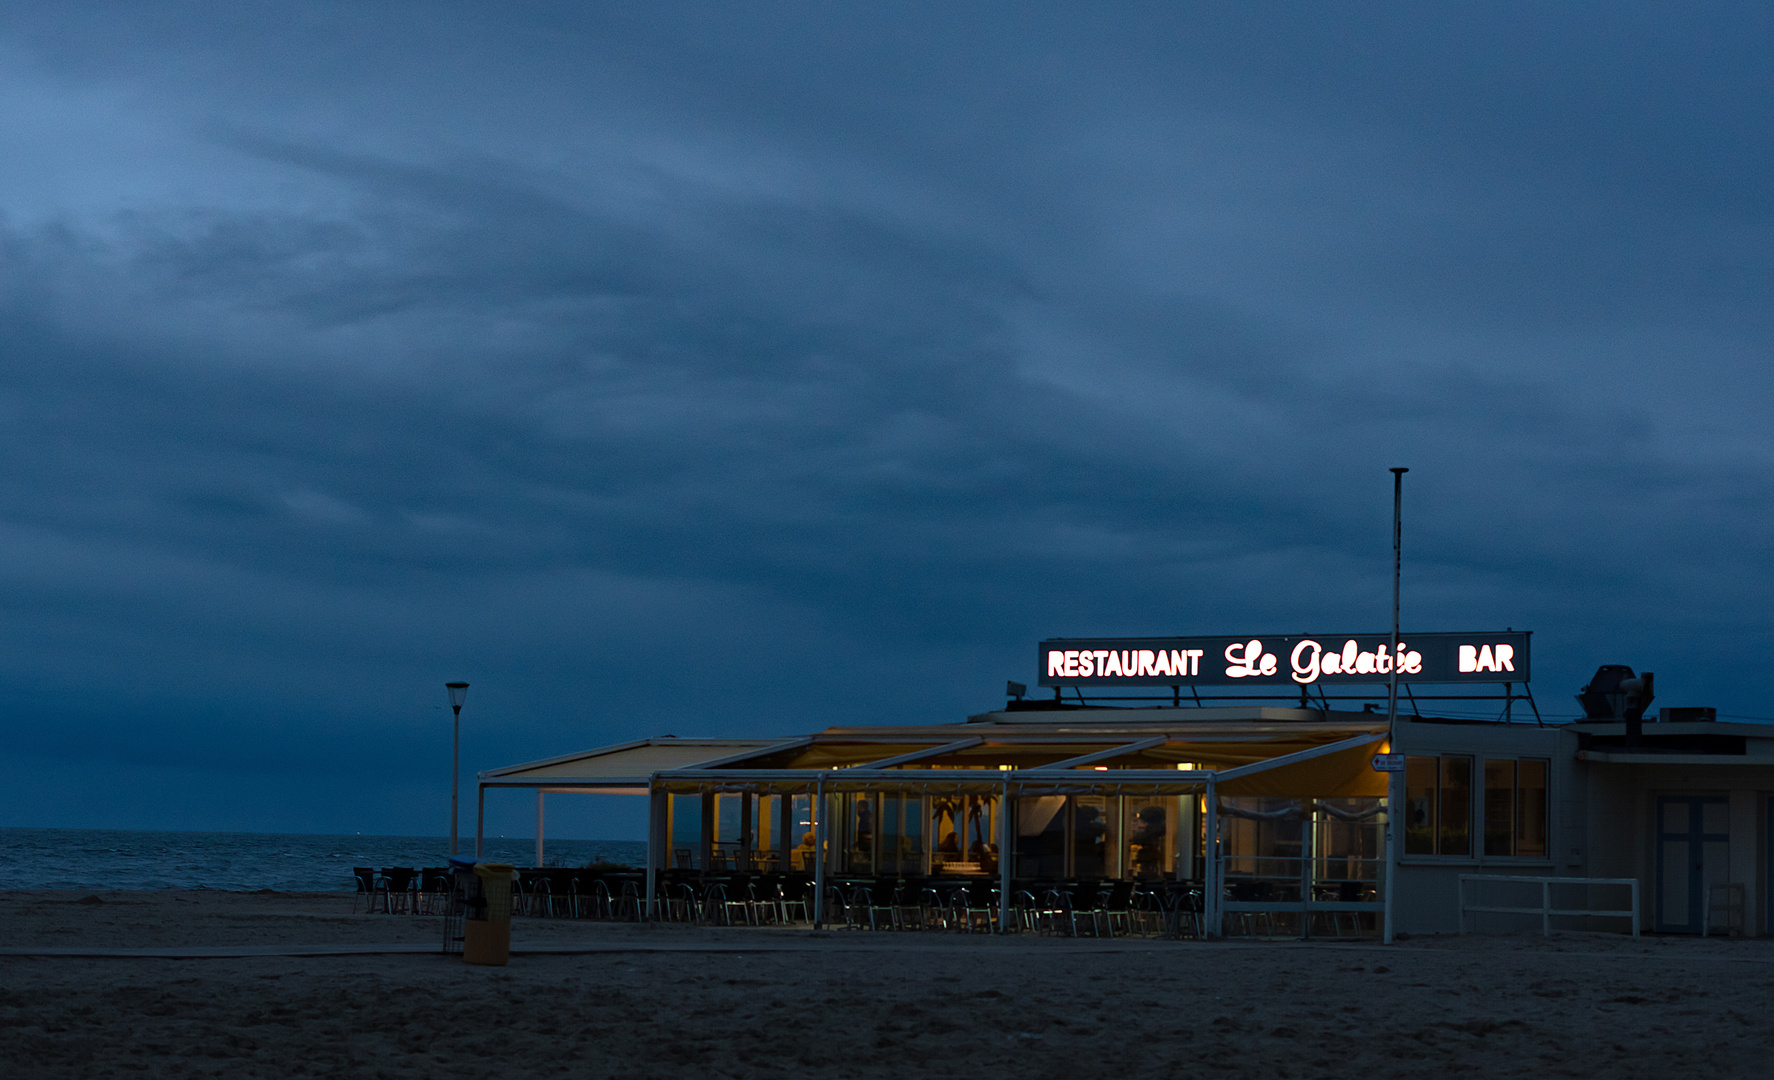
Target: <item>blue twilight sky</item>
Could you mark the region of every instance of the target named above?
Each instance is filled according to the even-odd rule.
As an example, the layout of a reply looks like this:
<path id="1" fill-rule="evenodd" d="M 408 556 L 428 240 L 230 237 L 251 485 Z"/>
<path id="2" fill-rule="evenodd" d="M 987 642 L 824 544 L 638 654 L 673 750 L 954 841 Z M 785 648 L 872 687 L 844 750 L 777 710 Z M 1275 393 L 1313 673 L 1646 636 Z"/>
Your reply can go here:
<path id="1" fill-rule="evenodd" d="M 448 678 L 469 679 L 464 773 L 650 734 L 798 733 L 836 723 L 951 721 L 1000 703 L 1006 678 L 1031 680 L 1039 637 L 1384 629 L 1389 601 L 1390 465 L 1407 465 L 1405 628 L 1533 628 L 1539 701 L 1553 714 L 1603 661 L 1656 670 L 1662 703 L 1774 717 L 1769 508 L 1774 496 L 1774 20 L 1765 5 L 1672 3 L 680 4 L 146 3 L 12 5 L 0 21 L 0 767 L 1 824 L 440 833 L 447 818 Z M 563 836 L 638 836 L 639 807 L 605 798 L 551 811 Z M 530 805 L 513 795 L 493 806 L 494 832 L 525 833 Z"/>

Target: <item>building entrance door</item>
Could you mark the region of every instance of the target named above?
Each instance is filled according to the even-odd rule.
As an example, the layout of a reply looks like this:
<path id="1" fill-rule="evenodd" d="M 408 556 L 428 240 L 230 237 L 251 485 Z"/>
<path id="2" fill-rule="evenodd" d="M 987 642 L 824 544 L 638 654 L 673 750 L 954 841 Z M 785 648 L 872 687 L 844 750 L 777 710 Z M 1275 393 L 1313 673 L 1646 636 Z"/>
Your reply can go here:
<path id="1" fill-rule="evenodd" d="M 1708 885 L 1728 881 L 1729 835 L 1728 801 L 1723 797 L 1703 796 L 1659 796 L 1657 802 L 1657 842 L 1656 929 L 1660 932 L 1701 934 L 1707 917 Z"/>

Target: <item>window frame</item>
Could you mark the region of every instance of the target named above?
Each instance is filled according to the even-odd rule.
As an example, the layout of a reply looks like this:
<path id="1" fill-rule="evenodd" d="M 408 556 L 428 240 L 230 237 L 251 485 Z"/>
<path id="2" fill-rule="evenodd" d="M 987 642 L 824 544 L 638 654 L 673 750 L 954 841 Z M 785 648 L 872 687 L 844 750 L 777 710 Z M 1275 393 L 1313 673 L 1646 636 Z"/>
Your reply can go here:
<path id="1" fill-rule="evenodd" d="M 1427 753 L 1406 753 L 1407 773 L 1410 761 L 1432 761 L 1436 784 L 1430 795 L 1433 834 L 1436 848 L 1435 853 L 1408 851 L 1408 804 L 1398 816 L 1398 827 L 1407 831 L 1399 838 L 1399 862 L 1421 865 L 1483 865 L 1539 866 L 1554 865 L 1554 810 L 1555 806 L 1553 757 L 1547 755 L 1525 754 L 1490 754 L 1481 750 L 1459 751 L 1450 750 Z M 1471 763 L 1468 786 L 1468 820 L 1469 854 L 1443 853 L 1442 784 L 1445 769 L 1444 760 L 1458 757 Z M 1486 854 L 1487 815 L 1489 811 L 1489 790 L 1485 785 L 1487 766 L 1492 762 L 1508 762 L 1514 765 L 1514 782 L 1509 790 L 1511 827 L 1510 844 L 1512 855 Z M 1544 805 L 1540 808 L 1543 854 L 1514 854 L 1521 846 L 1523 764 L 1538 763 L 1544 771 Z"/>

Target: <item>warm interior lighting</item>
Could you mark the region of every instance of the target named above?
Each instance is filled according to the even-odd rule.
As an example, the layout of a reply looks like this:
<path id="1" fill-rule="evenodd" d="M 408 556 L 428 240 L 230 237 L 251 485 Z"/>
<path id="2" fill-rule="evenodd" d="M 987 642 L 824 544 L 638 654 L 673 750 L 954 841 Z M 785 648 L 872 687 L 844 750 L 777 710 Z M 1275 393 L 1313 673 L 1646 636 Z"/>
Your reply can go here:
<path id="1" fill-rule="evenodd" d="M 1095 771 L 1108 771 L 1108 767 L 1106 766 L 1099 765 L 1093 767 Z"/>

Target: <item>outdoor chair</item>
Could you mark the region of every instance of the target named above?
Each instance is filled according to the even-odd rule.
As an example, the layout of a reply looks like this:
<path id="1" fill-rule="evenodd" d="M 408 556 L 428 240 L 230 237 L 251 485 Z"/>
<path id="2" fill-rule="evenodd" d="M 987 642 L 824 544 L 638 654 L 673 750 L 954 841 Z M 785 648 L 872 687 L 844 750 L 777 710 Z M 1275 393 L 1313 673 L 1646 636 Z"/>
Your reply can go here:
<path id="1" fill-rule="evenodd" d="M 1122 935 L 1130 935 L 1134 932 L 1133 927 L 1132 897 L 1134 889 L 1134 883 L 1130 881 L 1116 881 L 1104 895 L 1101 906 L 1105 914 L 1108 936 L 1113 937 L 1118 922 Z"/>
<path id="2" fill-rule="evenodd" d="M 591 917 L 608 920 L 615 919 L 615 905 L 606 880 L 600 876 L 592 878 L 589 896 L 583 901 Z"/>
<path id="3" fill-rule="evenodd" d="M 701 905 L 694 887 L 687 882 L 679 882 L 672 886 L 667 897 L 667 918 L 675 921 L 693 923 L 701 921 Z"/>
<path id="4" fill-rule="evenodd" d="M 917 901 L 917 892 L 904 882 L 895 882 L 892 890 L 891 899 L 892 910 L 896 928 L 920 930 L 925 929 L 923 907 Z"/>
<path id="5" fill-rule="evenodd" d="M 373 911 L 377 887 L 375 870 L 367 867 L 353 867 L 353 874 L 356 890 L 352 901 L 354 910 L 359 902 L 363 902 L 366 913 Z"/>
<path id="6" fill-rule="evenodd" d="M 895 901 L 895 890 L 898 882 L 894 879 L 877 878 L 873 882 L 859 885 L 858 891 L 866 906 L 871 929 L 899 929 L 899 916 Z"/>
<path id="7" fill-rule="evenodd" d="M 1204 922 L 1203 918 L 1204 894 L 1200 889 L 1172 888 L 1163 893 L 1165 937 L 1172 939 L 1179 939 L 1188 936 L 1198 938 L 1204 936 Z"/>
<path id="8" fill-rule="evenodd" d="M 1078 936 L 1078 920 L 1070 892 L 1059 888 L 1053 888 L 1047 892 L 1041 912 L 1048 933 L 1057 935 L 1062 933 L 1068 936 Z"/>
<path id="9" fill-rule="evenodd" d="M 932 885 L 927 885 L 918 892 L 917 904 L 920 911 L 921 925 L 927 929 L 948 929 L 947 907 L 938 889 Z"/>
<path id="10" fill-rule="evenodd" d="M 384 913 L 406 913 L 409 909 L 410 894 L 416 872 L 410 868 L 386 868 L 380 878 L 379 887 Z"/>
<path id="11" fill-rule="evenodd" d="M 834 883 L 825 885 L 825 919 L 828 924 L 841 922 L 845 929 L 857 927 L 854 905 L 847 899 L 841 886 Z"/>
<path id="12" fill-rule="evenodd" d="M 620 895 L 614 906 L 611 917 L 618 920 L 641 922 L 646 918 L 646 907 L 642 893 L 642 885 L 634 880 L 624 880 Z M 601 878 L 599 884 L 603 890 L 605 899 L 608 900 L 608 890 Z"/>
<path id="13" fill-rule="evenodd" d="M 994 932 L 999 915 L 996 890 L 977 886 L 962 888 L 963 929 L 972 934 L 976 925 L 981 927 L 982 932 L 990 934 Z"/>
<path id="14" fill-rule="evenodd" d="M 795 921 L 807 923 L 811 921 L 808 901 L 806 897 L 809 885 L 792 881 L 778 881 L 775 886 L 779 919 L 783 924 L 788 925 Z M 794 916 L 798 910 L 798 919 Z"/>
<path id="15" fill-rule="evenodd" d="M 1112 926 L 1106 905 L 1107 893 L 1100 883 L 1087 881 L 1079 884 L 1074 907 L 1075 918 L 1089 929 L 1090 937 L 1112 937 Z"/>
<path id="16" fill-rule="evenodd" d="M 749 880 L 743 875 L 738 875 L 726 883 L 721 883 L 723 911 L 723 919 L 727 925 L 733 925 L 732 919 L 733 913 L 737 910 L 742 925 L 753 925 L 755 914 Z"/>
<path id="17" fill-rule="evenodd" d="M 1143 887 L 1137 882 L 1132 881 L 1127 910 L 1129 931 L 1146 938 L 1155 933 L 1163 933 L 1165 928 L 1165 912 L 1161 898 Z"/>
<path id="18" fill-rule="evenodd" d="M 773 890 L 769 882 L 749 878 L 744 881 L 743 889 L 748 921 L 753 925 L 759 926 L 772 924 L 778 922 L 778 913 L 774 900 Z"/>
<path id="19" fill-rule="evenodd" d="M 531 905 L 531 916 L 546 917 L 553 915 L 553 890 L 548 876 L 540 871 L 529 877 L 528 888 Z"/>

